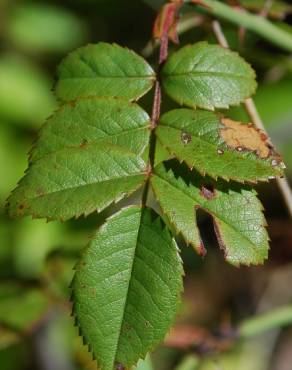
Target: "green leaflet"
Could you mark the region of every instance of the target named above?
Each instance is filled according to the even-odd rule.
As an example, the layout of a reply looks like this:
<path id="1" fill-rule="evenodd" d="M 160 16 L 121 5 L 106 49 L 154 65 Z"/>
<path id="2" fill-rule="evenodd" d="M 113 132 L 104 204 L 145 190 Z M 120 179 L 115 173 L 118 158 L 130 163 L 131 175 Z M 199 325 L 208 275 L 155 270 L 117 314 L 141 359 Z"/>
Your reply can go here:
<path id="1" fill-rule="evenodd" d="M 64 150 L 64 148 L 84 148 L 93 145 L 99 145 L 106 142 L 119 146 L 139 155 L 143 153 L 149 142 L 150 127 L 150 118 L 146 112 L 136 104 L 125 101 L 121 99 L 105 98 L 85 98 L 62 106 L 46 123 L 41 130 L 39 139 L 31 154 L 31 159 L 34 161 L 54 152 Z"/>
<path id="2" fill-rule="evenodd" d="M 200 42 L 193 45 L 188 45 L 182 48 L 171 56 L 166 63 L 162 71 L 162 80 L 166 93 L 177 102 L 194 108 L 197 107 L 213 110 L 215 108 L 227 108 L 233 105 L 237 105 L 253 94 L 256 89 L 255 73 L 251 67 L 236 53 L 216 45 L 211 45 L 205 42 Z"/>
<path id="3" fill-rule="evenodd" d="M 56 95 L 63 101 L 69 101 L 79 97 L 95 96 L 116 97 L 122 97 L 128 100 L 137 100 L 151 89 L 155 80 L 155 73 L 145 60 L 132 51 L 114 44 L 100 43 L 83 47 L 73 52 L 67 57 L 63 61 L 59 67 L 58 72 L 59 81 L 57 83 L 55 90 Z"/>
<path id="4" fill-rule="evenodd" d="M 127 368 L 133 365 L 163 339 L 175 316 L 178 307 L 179 297 L 182 287 L 182 266 L 176 245 L 169 232 L 158 218 L 148 209 L 133 206 L 124 209 L 109 219 L 99 230 L 87 248 L 76 268 L 75 276 L 72 283 L 74 307 L 73 311 L 84 338 L 97 361 L 101 370 L 113 370 L 116 365 L 120 364 Z"/>
<path id="5" fill-rule="evenodd" d="M 262 211 L 262 205 L 256 196 L 256 192 L 248 188 L 240 186 L 236 184 L 227 184 L 223 182 L 218 182 L 215 184 L 216 188 L 213 193 L 208 188 L 210 184 L 210 179 L 204 178 L 197 174 L 191 177 L 189 185 L 180 177 L 176 177 L 170 169 L 168 172 L 162 164 L 155 168 L 155 175 L 151 178 L 151 182 L 156 198 L 160 205 L 163 211 L 179 233 L 181 233 L 187 243 L 191 243 L 200 254 L 205 254 L 204 246 L 201 241 L 196 221 L 196 208 L 201 208 L 207 212 L 213 217 L 214 225 L 220 247 L 224 250 L 226 260 L 232 264 L 236 265 L 243 264 L 247 265 L 262 263 L 267 257 L 269 247 L 268 240 L 268 236 L 265 227 L 266 223 Z"/>
<path id="6" fill-rule="evenodd" d="M 175 155 L 180 161 L 185 161 L 189 167 L 195 168 L 203 175 L 208 174 L 214 178 L 221 177 L 227 180 L 231 179 L 242 182 L 247 181 L 255 182 L 268 180 L 269 177 L 282 175 L 284 166 L 281 160 L 277 154 L 273 152 L 266 158 L 261 158 L 254 152 L 247 150 L 243 150 L 239 151 L 228 147 L 219 133 L 220 128 L 223 127 L 219 117 L 215 113 L 201 110 L 181 109 L 177 109 L 166 113 L 161 117 L 160 122 L 156 130 L 156 134 L 159 140 L 171 154 Z"/>
<path id="7" fill-rule="evenodd" d="M 48 155 L 32 164 L 23 178 L 8 200 L 9 213 L 13 217 L 29 215 L 41 218 L 66 220 L 70 218 L 88 214 L 96 210 L 100 211 L 113 202 L 119 200 L 128 194 L 134 191 L 142 185 L 146 177 L 146 164 L 140 157 L 120 148 L 105 143 L 85 148 L 71 148 Z"/>
<path id="8" fill-rule="evenodd" d="M 139 188 L 144 182 L 146 178 L 146 164 L 141 156 L 149 142 L 149 116 L 137 105 L 114 99 L 101 99 L 94 98 L 80 100 L 62 107 L 55 115 L 51 117 L 41 131 L 39 140 L 31 154 L 31 164 L 25 176 L 8 201 L 10 216 L 32 215 L 36 217 L 65 220 L 75 216 L 86 215 L 96 210 L 102 210 L 111 203 L 120 199 Z"/>

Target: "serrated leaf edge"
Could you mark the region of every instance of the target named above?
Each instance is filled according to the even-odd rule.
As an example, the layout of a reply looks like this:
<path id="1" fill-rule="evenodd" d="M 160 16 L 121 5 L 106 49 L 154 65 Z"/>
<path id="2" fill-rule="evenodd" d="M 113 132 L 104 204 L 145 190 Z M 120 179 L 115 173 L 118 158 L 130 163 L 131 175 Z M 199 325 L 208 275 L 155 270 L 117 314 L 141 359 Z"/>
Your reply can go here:
<path id="1" fill-rule="evenodd" d="M 68 101 L 59 97 L 56 91 L 57 86 L 60 79 L 59 77 L 60 69 L 67 58 L 69 58 L 76 53 L 78 53 L 80 50 L 101 44 L 106 44 L 104 45 L 112 46 L 119 49 L 128 51 L 133 55 L 141 60 L 149 69 L 152 72 L 150 76 L 140 76 L 140 78 L 146 78 L 153 83 L 147 89 L 137 97 L 132 99 L 122 98 L 127 101 L 132 102 L 136 102 L 142 97 L 148 93 L 153 87 L 157 77 L 155 72 L 148 62 L 140 55 L 131 49 L 127 48 L 128 47 L 123 47 L 115 43 L 97 42 L 99 43 L 89 43 L 74 50 L 67 54 L 62 60 L 59 65 L 57 69 L 57 74 L 55 78 L 55 81 L 53 86 L 52 91 L 58 102 L 64 103 Z M 118 98 L 120 97 L 112 96 L 112 98 Z M 78 100 L 83 97 L 77 97 Z M 101 96 L 94 96 L 95 97 L 103 97 Z M 87 97 L 93 97 L 92 95 Z"/>
<path id="2" fill-rule="evenodd" d="M 120 195 L 113 200 L 109 202 L 103 207 L 97 207 L 93 210 L 88 212 L 82 212 L 78 214 L 66 218 L 60 217 L 46 217 L 42 216 L 36 212 L 32 214 L 31 213 L 24 216 L 29 216 L 33 219 L 43 219 L 47 222 L 57 221 L 64 222 L 70 219 L 74 219 L 76 220 L 82 216 L 86 217 L 91 214 L 95 212 L 99 213 L 107 208 L 112 204 L 116 204 L 123 199 L 128 197 L 139 189 L 144 185 L 148 178 L 148 172 L 142 172 L 136 175 L 130 176 L 133 177 L 145 175 L 145 177 L 143 181 L 130 191 L 121 193 Z M 10 203 L 10 199 L 13 195 L 14 191 L 20 186 L 27 173 L 30 169 L 31 164 L 25 171 L 23 177 L 19 181 L 16 186 L 11 192 L 9 196 L 6 201 L 5 206 L 4 206 L 11 218 L 17 218 L 17 216 L 12 214 L 9 209 Z"/>
<path id="3" fill-rule="evenodd" d="M 72 308 L 71 315 L 74 320 L 74 326 L 78 329 L 78 333 L 82 340 L 88 351 L 91 355 L 93 360 L 97 363 L 98 370 L 102 370 L 99 365 L 96 357 L 88 340 L 82 330 L 81 325 L 79 325 L 78 318 L 75 309 L 74 295 L 74 291 L 73 287 L 75 277 L 75 273 L 69 287 L 71 290 L 70 301 L 72 304 Z M 127 209 L 136 207 L 142 209 L 144 208 L 141 206 L 130 205 L 122 208 L 117 212 L 108 217 L 104 222 L 94 233 L 90 238 L 86 246 L 83 250 L 78 260 L 73 268 L 76 271 L 77 267 L 80 262 L 82 257 L 86 252 L 89 247 L 91 242 L 93 239 L 95 234 L 103 229 L 107 223 L 109 221 Z M 178 313 L 178 308 L 181 303 L 182 299 L 182 294 L 184 290 L 183 284 L 181 284 L 181 288 L 177 296 L 177 312 L 173 319 L 168 331 L 165 334 L 164 338 L 170 333 L 171 327 L 175 320 Z M 180 254 L 180 250 L 174 238 L 172 236 L 172 242 L 177 252 L 178 261 L 180 265 L 181 277 L 184 277 L 185 275 L 183 267 L 183 262 Z M 152 223 L 158 223 L 171 234 L 167 227 L 162 220 L 160 216 L 152 207 L 147 207 L 150 209 L 158 216 Z M 147 353 L 143 356 L 139 355 L 139 359 L 133 364 L 130 366 L 129 370 L 134 366 L 136 366 L 139 360 L 144 360 L 148 353 L 152 351 L 157 345 L 157 343 L 154 343 L 151 348 L 148 349 Z"/>
<path id="4" fill-rule="evenodd" d="M 164 209 L 158 199 L 157 194 L 152 183 L 152 181 L 150 181 L 152 190 L 156 200 L 160 207 L 162 213 L 164 217 L 166 217 L 169 223 L 174 229 L 176 233 L 176 235 L 180 235 L 188 246 L 192 246 L 199 255 L 203 257 L 205 256 L 206 252 L 203 242 L 201 238 L 200 231 L 196 222 L 195 220 L 195 225 L 194 225 L 197 229 L 199 238 L 201 239 L 201 244 L 199 245 L 194 244 L 192 241 L 185 237 L 183 233 L 177 226 L 174 222 L 172 222 L 168 215 L 164 210 Z M 155 174 L 154 175 L 154 176 L 158 176 L 160 179 L 165 180 L 159 176 Z"/>
<path id="5" fill-rule="evenodd" d="M 196 163 L 192 163 L 192 164 L 187 161 L 183 159 L 177 154 L 168 146 L 163 143 L 160 138 L 156 135 L 157 140 L 159 140 L 160 144 L 167 150 L 169 154 L 177 159 L 181 163 L 185 163 L 191 171 L 195 168 L 204 178 L 207 175 L 217 181 L 219 177 L 228 182 L 231 180 L 231 181 L 235 181 L 244 184 L 256 184 L 259 182 L 264 182 L 268 183 L 270 179 L 268 175 L 266 178 L 257 178 L 245 180 L 234 177 L 218 176 L 216 176 L 210 173 L 205 172 L 196 167 Z M 232 152 L 229 147 L 225 144 L 222 144 L 225 146 L 221 148 L 227 151 L 228 152 Z M 280 170 L 282 170 L 281 164 L 282 162 L 281 161 L 277 167 L 274 167 Z M 250 155 L 255 154 L 252 152 L 248 152 Z M 171 126 L 164 125 L 165 127 L 169 127 L 173 128 Z M 262 160 L 258 158 L 256 158 L 260 161 Z M 176 130 L 180 131 L 182 130 L 178 129 Z M 273 175 L 273 177 L 275 176 L 277 175 Z M 271 163 L 270 166 L 272 166 Z M 267 160 L 266 161 L 268 164 Z"/>
<path id="6" fill-rule="evenodd" d="M 151 124 L 151 120 L 148 114 L 140 105 L 133 101 L 128 101 L 127 99 L 120 97 L 114 97 L 92 96 L 86 97 L 78 97 L 75 99 L 64 103 L 60 106 L 55 109 L 51 115 L 47 117 L 47 118 L 43 124 L 39 129 L 37 133 L 36 137 L 32 143 L 32 145 L 28 152 L 28 163 L 31 164 L 45 157 L 47 155 L 58 151 L 54 151 L 42 156 L 42 157 L 35 159 L 32 157 L 34 152 L 37 148 L 39 140 L 41 137 L 43 132 L 50 124 L 51 119 L 56 115 L 62 112 L 65 108 L 69 106 L 73 106 L 77 103 L 81 101 L 116 101 L 127 104 L 129 107 L 134 106 L 140 109 L 146 114 L 149 121 L 149 125 L 142 126 L 129 131 L 134 131 L 140 129 L 144 129 L 149 128 L 150 131 Z M 107 137 L 99 141 L 106 143 Z M 125 133 L 125 131 L 121 133 L 121 135 Z M 146 145 L 145 147 L 143 150 L 146 150 Z M 113 146 L 114 144 L 109 143 Z M 74 148 L 75 146 L 69 147 Z M 69 148 L 68 146 L 64 148 Z M 115 136 L 113 135 L 108 137 Z"/>
<path id="7" fill-rule="evenodd" d="M 223 105 L 211 105 L 191 104 L 187 104 L 181 100 L 175 97 L 164 89 L 167 95 L 181 106 L 187 106 L 193 108 L 193 109 L 200 108 L 212 111 L 215 111 L 215 109 L 227 109 L 231 107 L 237 107 L 241 105 L 244 101 L 254 95 L 257 89 L 258 85 L 256 79 L 256 73 L 254 69 L 252 68 L 251 64 L 246 61 L 238 52 L 228 49 L 225 48 L 220 45 L 216 44 L 209 44 L 209 43 L 205 41 L 201 41 L 194 44 L 188 44 L 178 50 L 180 51 L 185 48 L 189 48 L 199 44 L 205 44 L 209 46 L 216 46 L 225 50 L 229 53 L 235 55 L 244 61 L 250 70 L 252 75 L 253 75 L 254 80 L 254 84 L 253 88 L 249 94 L 241 99 L 238 103 Z M 171 75 L 163 75 L 163 69 L 162 71 L 162 84 L 164 85 L 163 81 L 163 77 L 167 78 L 173 76 Z"/>
<path id="8" fill-rule="evenodd" d="M 224 252 L 226 247 L 220 235 L 219 229 L 216 230 L 216 219 L 218 219 L 222 222 L 226 224 L 226 222 L 212 212 L 196 199 L 197 204 L 194 204 L 194 208 L 197 206 L 212 217 L 213 222 L 214 226 L 214 230 L 219 244 L 220 249 Z M 264 215 L 262 211 L 264 210 L 262 203 L 257 196 L 257 193 L 253 188 L 252 191 L 256 197 L 259 207 L 261 214 L 261 224 L 260 226 L 266 229 L 267 223 Z M 268 254 L 261 260 L 254 263 L 235 263 L 227 258 L 225 252 L 224 254 L 226 260 L 233 265 L 237 267 L 241 265 L 249 266 L 254 265 L 258 265 L 263 264 L 268 257 Z M 176 176 L 171 168 L 167 172 L 169 173 L 181 183 L 185 186 L 187 186 L 192 189 L 193 185 L 189 185 L 185 183 L 185 182 L 181 176 Z M 176 226 L 170 221 L 167 215 L 164 211 L 162 207 L 161 208 L 163 212 L 168 219 L 170 223 L 174 226 L 175 230 L 177 230 Z M 158 177 L 172 186 L 169 182 L 160 176 L 154 173 L 154 175 Z M 250 244 L 254 245 L 254 243 L 245 236 L 243 236 Z M 182 236 L 186 243 L 188 242 L 184 235 L 180 232 L 178 233 Z M 184 192 L 183 193 L 193 201 L 195 200 L 189 196 L 191 195 Z M 240 232 L 233 227 L 228 224 L 226 225 L 230 226 L 235 232 Z M 190 243 L 194 248 L 197 251 L 198 246 L 196 246 L 192 243 Z M 269 246 L 270 239 L 267 233 L 267 241 Z M 243 191 L 245 189 L 241 189 L 240 194 L 244 196 Z M 231 196 L 232 190 L 228 189 L 228 195 L 229 193 Z M 156 201 L 160 204 L 159 200 L 155 195 Z M 152 185 L 153 193 L 155 193 Z"/>

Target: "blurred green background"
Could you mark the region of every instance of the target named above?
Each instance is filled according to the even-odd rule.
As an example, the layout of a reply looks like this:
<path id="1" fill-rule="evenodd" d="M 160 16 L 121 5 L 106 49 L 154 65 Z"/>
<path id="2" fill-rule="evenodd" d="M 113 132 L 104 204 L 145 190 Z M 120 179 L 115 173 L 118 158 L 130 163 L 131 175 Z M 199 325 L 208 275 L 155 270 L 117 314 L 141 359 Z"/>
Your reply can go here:
<path id="1" fill-rule="evenodd" d="M 27 164 L 27 154 L 41 125 L 57 106 L 52 90 L 56 67 L 62 58 L 72 50 L 87 43 L 100 41 L 115 42 L 133 49 L 139 53 L 149 54 L 152 25 L 158 8 L 164 2 L 157 0 L 38 0 L 34 1 L 0 0 L 0 206 L 0 370 L 67 370 L 96 369 L 78 335 L 70 315 L 69 286 L 73 273 L 72 267 L 93 231 L 113 209 L 109 209 L 99 215 L 65 223 L 52 222 L 48 224 L 41 220 L 8 220 L 4 208 L 5 200 L 25 171 Z M 225 345 L 221 337 L 224 328 L 232 328 L 243 319 L 292 302 L 292 228 L 276 184 L 272 183 L 257 187 L 266 212 L 271 240 L 270 260 L 263 266 L 234 268 L 226 264 L 216 242 L 209 218 L 200 214 L 200 225 L 208 250 L 208 255 L 203 261 L 180 241 L 186 271 L 184 299 L 174 332 L 165 344 L 160 346 L 148 360 L 138 365 L 139 370 L 209 370 L 254 370 L 292 370 L 292 327 L 272 330 L 259 337 Z M 282 154 L 288 167 L 287 175 L 292 178 L 292 57 L 247 31 L 243 45 L 238 36 L 238 28 L 222 23 L 232 49 L 238 50 L 256 69 L 259 85 L 255 101 L 274 144 Z M 193 11 L 182 17 L 183 26 L 195 18 L 194 27 L 181 35 L 181 44 L 207 39 L 215 43 L 210 26 L 211 18 Z M 274 1 L 269 17 L 281 27 L 285 27 L 292 34 L 291 7 L 288 2 Z M 244 121 L 248 120 L 242 108 L 236 108 L 227 114 Z M 264 1 L 241 1 L 253 11 L 259 11 Z M 152 97 L 149 93 L 140 104 L 150 110 Z M 169 109 L 173 104 L 166 97 L 163 101 L 163 109 Z M 158 55 L 155 50 L 148 60 L 154 65 Z M 192 346 L 182 345 L 189 337 Z"/>

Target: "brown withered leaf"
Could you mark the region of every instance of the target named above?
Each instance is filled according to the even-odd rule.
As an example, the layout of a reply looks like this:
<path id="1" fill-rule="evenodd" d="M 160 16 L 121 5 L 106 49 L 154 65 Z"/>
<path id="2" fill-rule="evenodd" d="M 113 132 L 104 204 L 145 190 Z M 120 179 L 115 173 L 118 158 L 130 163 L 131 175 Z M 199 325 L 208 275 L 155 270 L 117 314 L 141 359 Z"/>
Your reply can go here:
<path id="1" fill-rule="evenodd" d="M 178 39 L 177 28 L 179 18 L 178 14 L 179 10 L 182 5 L 182 0 L 177 0 L 170 3 L 164 5 L 161 9 L 154 23 L 153 32 L 153 38 L 161 39 L 166 36 L 175 43 L 178 43 Z"/>
<path id="2" fill-rule="evenodd" d="M 271 153 L 273 149 L 270 143 L 267 135 L 262 131 L 255 127 L 250 123 L 246 125 L 240 122 L 234 121 L 228 118 L 222 118 L 221 122 L 223 126 L 220 130 L 220 135 L 225 142 L 227 146 L 233 149 L 240 151 L 255 151 L 260 158 L 267 158 Z"/>

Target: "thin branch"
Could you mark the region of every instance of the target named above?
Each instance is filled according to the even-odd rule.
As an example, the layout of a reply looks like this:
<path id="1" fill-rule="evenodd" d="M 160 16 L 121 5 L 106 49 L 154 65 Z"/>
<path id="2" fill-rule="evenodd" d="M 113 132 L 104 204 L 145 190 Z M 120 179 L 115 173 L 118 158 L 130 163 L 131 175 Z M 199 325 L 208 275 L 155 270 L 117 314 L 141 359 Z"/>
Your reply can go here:
<path id="1" fill-rule="evenodd" d="M 157 125 L 160 115 L 161 97 L 161 89 L 159 81 L 157 81 L 155 85 L 155 90 L 153 103 L 151 121 L 151 128 L 154 129 Z"/>
<path id="2" fill-rule="evenodd" d="M 264 313 L 257 314 L 244 320 L 236 327 L 230 327 L 223 329 L 219 327 L 218 334 L 214 335 L 206 329 L 202 327 L 197 327 L 189 325 L 179 324 L 173 327 L 169 334 L 166 338 L 164 344 L 167 346 L 194 353 L 201 355 L 207 353 L 217 353 L 227 350 L 239 340 L 252 338 L 272 330 L 278 329 L 292 324 L 292 304 L 288 304 Z"/>
<path id="3" fill-rule="evenodd" d="M 218 21 L 213 21 L 212 24 L 213 30 L 218 42 L 221 46 L 225 48 L 229 48 L 229 45 L 225 36 L 222 31 L 220 24 Z"/>
<path id="4" fill-rule="evenodd" d="M 157 80 L 155 86 L 155 90 L 154 95 L 152 112 L 151 121 L 151 130 L 149 150 L 148 173 L 148 179 L 147 179 L 143 190 L 142 199 L 142 206 L 145 207 L 147 202 L 149 190 L 149 186 L 150 178 L 155 161 L 156 139 L 154 132 L 154 131 L 156 127 L 160 116 L 161 98 L 161 89 L 159 80 Z M 161 52 L 164 53 L 165 51 Z"/>
<path id="5" fill-rule="evenodd" d="M 271 42 L 275 45 L 289 52 L 292 52 L 292 37 L 290 33 L 276 26 L 268 20 L 261 16 L 252 14 L 246 11 L 236 9 L 216 0 L 184 0 L 185 4 L 192 4 L 197 5 L 198 8 L 204 12 L 206 12 L 223 19 L 254 32 L 259 35 L 263 38 Z"/>
<path id="6" fill-rule="evenodd" d="M 158 123 L 160 117 L 161 103 L 161 91 L 160 80 L 159 76 L 161 68 L 163 64 L 166 60 L 168 56 L 168 51 L 169 39 L 168 32 L 171 25 L 170 19 L 166 19 L 164 27 L 163 33 L 160 39 L 160 47 L 158 63 L 157 79 L 155 85 L 155 90 L 154 94 L 150 129 L 151 129 L 148 167 L 148 179 L 147 179 L 143 190 L 142 199 L 142 206 L 145 207 L 146 205 L 149 191 L 150 179 L 155 162 L 156 138 L 155 133 L 155 129 Z M 168 14 L 169 18 L 171 16 Z"/>
<path id="7" fill-rule="evenodd" d="M 243 321 L 239 327 L 239 336 L 242 338 L 250 338 L 263 333 L 270 330 L 288 325 L 291 325 L 292 321 L 292 305 L 286 305 L 269 312 L 257 315 Z"/>
<path id="8" fill-rule="evenodd" d="M 277 184 L 281 192 L 287 208 L 290 218 L 292 218 L 292 192 L 288 181 L 285 176 L 281 178 L 277 176 L 276 180 Z M 254 103 L 253 99 L 250 98 L 245 101 L 244 105 L 246 110 L 252 121 L 258 128 L 265 132 L 266 132 L 266 129 Z M 221 27 L 220 23 L 217 21 L 213 21 L 212 26 L 213 24 L 213 29 L 216 37 L 220 45 L 226 48 L 230 47 L 229 46 Z"/>

